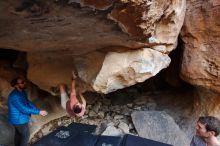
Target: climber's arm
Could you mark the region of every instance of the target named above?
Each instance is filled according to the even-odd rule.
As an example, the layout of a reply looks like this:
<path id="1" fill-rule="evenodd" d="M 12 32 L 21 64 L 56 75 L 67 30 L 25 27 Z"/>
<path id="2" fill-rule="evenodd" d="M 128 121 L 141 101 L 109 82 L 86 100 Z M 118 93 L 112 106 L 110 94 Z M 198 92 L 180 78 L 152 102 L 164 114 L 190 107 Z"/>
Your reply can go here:
<path id="1" fill-rule="evenodd" d="M 82 94 L 81 92 L 79 95 L 81 99 L 82 104 L 85 108 L 86 106 L 86 101 L 83 95 Z"/>
<path id="2" fill-rule="evenodd" d="M 66 104 L 69 99 L 65 89 L 65 85 L 61 84 L 59 85 L 60 91 L 61 101 L 61 105 L 63 109 L 66 109 Z"/>
<path id="3" fill-rule="evenodd" d="M 76 96 L 75 82 L 75 79 L 72 79 L 71 88 L 71 96 Z"/>

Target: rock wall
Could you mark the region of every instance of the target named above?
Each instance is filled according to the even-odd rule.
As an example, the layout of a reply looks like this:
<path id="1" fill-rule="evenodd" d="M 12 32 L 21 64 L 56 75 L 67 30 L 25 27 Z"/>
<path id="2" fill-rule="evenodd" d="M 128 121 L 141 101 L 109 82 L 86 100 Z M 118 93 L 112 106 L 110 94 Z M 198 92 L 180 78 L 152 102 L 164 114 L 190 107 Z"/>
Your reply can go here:
<path id="1" fill-rule="evenodd" d="M 210 115 L 220 118 L 220 112 L 219 114 L 220 108 L 220 97 L 219 93 L 214 92 L 209 90 L 210 89 L 201 88 L 197 88 L 197 110 L 199 115 Z"/>
<path id="2" fill-rule="evenodd" d="M 184 42 L 182 67 L 181 70 L 181 77 L 186 81 L 192 84 L 216 91 L 220 93 L 220 62 L 220 20 L 219 21 L 220 13 L 220 2 L 216 0 L 209 0 L 205 1 L 197 0 L 193 1 L 189 0 L 187 2 L 187 7 L 186 16 L 183 28 L 181 33 L 181 37 Z"/>
<path id="3" fill-rule="evenodd" d="M 40 53 L 28 53 L 27 58 L 27 60 L 29 64 L 28 72 L 27 76 L 29 80 L 31 80 L 34 84 L 38 85 L 41 89 L 48 91 L 55 94 L 55 90 L 58 84 L 61 84 L 66 83 L 68 86 L 71 83 L 72 71 L 74 67 L 73 62 L 73 57 L 69 55 L 61 55 L 54 53 L 44 53 L 38 52 Z"/>
<path id="4" fill-rule="evenodd" d="M 30 6 L 18 12 L 18 8 L 22 6 L 22 2 L 18 0 L 0 1 L 0 47 L 5 48 L 9 48 L 27 52 L 28 60 L 28 78 L 42 89 L 52 93 L 51 89 L 61 83 L 69 84 L 69 80 L 71 76 L 72 65 L 73 63 L 80 75 L 82 81 L 89 87 L 98 92 L 108 93 L 118 89 L 126 87 L 144 81 L 150 77 L 156 75 L 159 71 L 168 66 L 169 62 L 158 58 L 151 63 L 145 63 L 142 61 L 138 61 L 139 66 L 143 68 L 151 68 L 152 65 L 157 67 L 150 71 L 150 76 L 146 77 L 146 74 L 138 73 L 139 82 L 136 77 L 132 77 L 134 73 L 118 73 L 125 79 L 134 78 L 132 81 L 127 83 L 119 81 L 116 74 L 109 76 L 109 72 L 105 69 L 109 63 L 113 64 L 120 64 L 122 60 L 127 60 L 126 65 L 119 69 L 111 68 L 112 72 L 124 72 L 132 61 L 132 57 L 130 58 L 124 57 L 127 55 L 118 55 L 119 58 L 109 57 L 111 53 L 114 54 L 120 53 L 135 54 L 145 48 L 152 50 L 150 54 L 154 56 L 158 54 L 165 56 L 177 46 L 177 38 L 183 23 L 185 12 L 185 0 L 179 0 L 167 1 L 163 0 L 153 1 L 146 1 L 142 0 L 138 1 L 123 1 L 125 0 L 117 1 L 79 0 L 70 0 L 68 3 L 60 1 L 48 1 L 30 2 Z M 100 76 L 105 77 L 105 80 L 115 80 L 116 82 L 111 87 L 100 82 Z M 104 55 L 95 55 L 97 63 L 94 64 L 94 61 L 88 62 L 88 58 L 93 58 L 95 50 Z M 137 58 L 143 59 L 140 54 Z M 81 58 L 79 63 L 76 58 Z M 75 58 L 75 62 L 70 58 Z M 86 62 L 86 66 L 82 62 Z"/>
<path id="5" fill-rule="evenodd" d="M 23 59 L 15 61 L 13 64 L 0 60 L 0 107 L 4 115 L 7 113 L 6 98 L 11 89 L 9 82 L 12 78 L 19 75 L 27 77 L 30 82 L 29 96 L 39 108 L 49 110 L 49 116 L 45 118 L 34 116 L 31 122 L 32 138 L 37 131 L 40 137 L 52 130 L 57 126 L 68 124 L 73 121 L 102 125 L 100 130 L 105 134 L 119 134 L 128 132 L 141 135 L 147 138 L 152 138 L 158 135 L 157 140 L 168 142 L 156 131 L 144 133 L 135 130 L 130 117 L 132 111 L 146 111 L 151 112 L 156 110 L 166 112 L 165 116 L 174 125 L 174 129 L 181 135 L 181 142 L 187 145 L 194 133 L 194 124 L 199 115 L 213 115 L 220 118 L 219 111 L 220 83 L 219 76 L 219 61 L 220 24 L 219 19 L 220 9 L 220 2 L 216 0 L 187 0 L 187 6 L 185 0 L 159 0 L 155 1 L 147 0 L 82 0 L 56 1 L 50 0 L 40 3 L 34 3 L 29 7 L 20 12 L 14 10 L 23 2 L 16 0 L 0 1 L 0 48 L 13 49 L 27 52 L 27 62 Z M 82 91 L 93 91 L 106 94 L 99 97 L 102 102 L 96 101 L 97 96 L 91 98 L 92 103 L 88 103 L 86 118 L 78 120 L 67 117 L 65 111 L 61 109 L 59 97 L 52 96 L 39 89 L 58 95 L 56 86 L 61 83 L 70 85 L 73 70 L 79 75 L 78 82 Z M 175 65 L 164 73 L 164 78 L 157 78 L 161 83 L 163 79 L 174 87 L 164 84 L 160 88 L 155 88 L 155 84 L 148 84 L 149 88 L 137 83 L 143 82 L 156 75 L 163 69 L 169 66 L 170 61 L 169 54 L 177 45 L 177 39 L 184 20 L 185 13 L 186 17 L 181 34 L 183 42 L 183 52 L 180 75 L 182 79 L 191 84 L 203 88 L 194 88 L 182 82 L 178 77 L 179 64 Z M 136 84 L 139 84 L 119 96 L 108 93 Z M 2 117 L 0 120 L 7 128 L 6 117 Z M 108 101 L 109 97 L 116 97 L 115 101 Z M 113 105 L 120 101 L 125 105 Z M 128 97 L 133 97 L 129 102 L 125 103 Z M 159 130 L 163 129 L 163 123 L 157 123 L 161 127 Z M 144 93 L 137 92 L 139 86 Z M 171 60 L 175 62 L 179 55 Z M 172 144 L 176 145 L 175 140 L 171 140 Z M 10 128 L 8 132 L 14 132 Z M 179 91 L 179 87 L 184 90 Z M 138 130 L 142 130 L 139 126 Z"/>
<path id="6" fill-rule="evenodd" d="M 153 111 L 143 111 L 139 112 L 133 112 L 132 115 L 131 115 L 136 129 L 137 129 L 139 136 L 146 138 L 152 139 L 153 140 L 162 142 L 176 146 L 181 146 L 188 145 L 188 140 L 186 135 L 179 127 L 175 122 L 172 117 L 171 117 L 165 112 Z M 154 129 L 153 131 L 151 130 Z"/>

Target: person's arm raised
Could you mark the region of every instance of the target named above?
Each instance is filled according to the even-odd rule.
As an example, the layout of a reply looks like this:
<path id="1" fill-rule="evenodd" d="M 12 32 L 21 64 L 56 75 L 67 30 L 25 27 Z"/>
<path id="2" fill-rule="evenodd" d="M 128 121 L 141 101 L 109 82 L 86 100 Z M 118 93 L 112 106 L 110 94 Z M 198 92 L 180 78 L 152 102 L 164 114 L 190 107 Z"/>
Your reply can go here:
<path id="1" fill-rule="evenodd" d="M 64 84 L 60 84 L 59 86 L 60 90 L 61 104 L 62 108 L 65 109 L 66 109 L 66 104 L 69 99 L 66 92 L 65 85 Z"/>
<path id="2" fill-rule="evenodd" d="M 86 101 L 83 95 L 81 94 L 83 93 L 79 93 L 80 99 L 81 97 L 82 104 L 86 109 Z"/>
<path id="3" fill-rule="evenodd" d="M 71 95 L 76 96 L 75 81 L 73 78 L 71 85 Z"/>

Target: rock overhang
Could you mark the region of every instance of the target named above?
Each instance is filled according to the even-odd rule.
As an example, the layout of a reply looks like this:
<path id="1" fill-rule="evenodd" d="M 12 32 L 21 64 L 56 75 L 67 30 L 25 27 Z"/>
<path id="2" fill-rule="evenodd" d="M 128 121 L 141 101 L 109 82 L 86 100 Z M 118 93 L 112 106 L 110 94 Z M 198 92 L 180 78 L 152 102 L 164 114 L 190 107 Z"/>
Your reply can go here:
<path id="1" fill-rule="evenodd" d="M 69 3 L 61 4 L 59 2 L 49 1 L 44 3 L 50 10 L 38 16 L 33 16 L 33 13 L 27 10 L 23 11 L 26 13 L 17 13 L 12 9 L 20 2 L 9 0 L 2 3 L 1 12 L 1 31 L 0 46 L 6 48 L 13 48 L 17 50 L 26 51 L 28 56 L 28 62 L 29 66 L 28 73 L 28 78 L 44 90 L 50 91 L 50 88 L 60 83 L 68 83 L 68 79 L 72 79 L 70 71 L 75 67 L 84 83 L 92 87 L 96 92 L 108 93 L 114 90 L 104 91 L 97 88 L 104 85 L 98 85 L 96 79 L 99 78 L 102 68 L 106 68 L 106 59 L 114 63 L 118 59 L 109 60 L 107 55 L 111 52 L 115 53 L 138 52 L 144 48 L 148 48 L 157 54 L 161 52 L 162 56 L 166 55 L 176 47 L 178 35 L 184 20 L 185 10 L 185 0 L 180 0 L 168 1 L 163 0 L 153 1 L 143 1 L 145 0 L 135 1 L 132 0 L 128 1 L 107 1 L 85 0 L 69 1 Z M 141 81 L 135 81 L 125 86 L 121 84 L 117 87 L 124 87 L 132 85 Z M 168 66 L 168 61 L 166 65 L 155 71 L 158 73 L 162 69 Z M 103 76 L 108 79 L 107 72 Z M 123 74 L 123 78 L 127 78 L 127 74 Z M 148 67 L 144 62 L 141 66 Z M 145 77 L 141 82 L 147 79 Z M 95 69 L 91 68 L 96 65 Z M 79 7 L 77 3 L 81 5 Z M 163 59 L 159 60 L 163 62 Z"/>

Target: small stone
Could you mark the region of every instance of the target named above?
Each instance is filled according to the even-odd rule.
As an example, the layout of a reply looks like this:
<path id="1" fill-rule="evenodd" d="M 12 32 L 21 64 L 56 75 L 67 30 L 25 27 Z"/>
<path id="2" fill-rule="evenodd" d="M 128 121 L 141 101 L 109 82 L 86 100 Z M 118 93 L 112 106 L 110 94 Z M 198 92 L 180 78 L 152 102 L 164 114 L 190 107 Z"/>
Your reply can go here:
<path id="1" fill-rule="evenodd" d="M 134 104 L 131 103 L 127 104 L 128 109 L 129 108 L 132 108 L 134 106 L 132 105 Z"/>
<path id="2" fill-rule="evenodd" d="M 43 137 L 43 133 L 41 131 L 38 135 L 39 138 Z"/>
<path id="3" fill-rule="evenodd" d="M 118 128 L 123 129 L 121 130 L 125 133 L 129 133 L 129 126 L 124 122 L 120 122 L 118 126 Z"/>
<path id="4" fill-rule="evenodd" d="M 58 124 L 59 127 L 62 123 L 61 121 L 58 121 L 57 125 Z"/>
<path id="5" fill-rule="evenodd" d="M 88 115 L 85 115 L 80 118 L 84 119 L 88 118 Z"/>
<path id="6" fill-rule="evenodd" d="M 105 113 L 103 111 L 99 111 L 101 112 L 98 112 L 98 115 L 100 118 L 104 118 L 105 117 Z"/>
<path id="7" fill-rule="evenodd" d="M 89 113 L 89 117 L 96 117 L 97 116 L 97 112 L 96 114 L 92 109 Z"/>
<path id="8" fill-rule="evenodd" d="M 116 111 L 114 112 L 120 111 L 120 107 L 117 105 L 115 106 L 111 106 L 110 109 L 112 111 Z"/>
<path id="9" fill-rule="evenodd" d="M 112 118 L 107 112 L 107 115 L 105 117 L 106 120 L 111 120 Z"/>
<path id="10" fill-rule="evenodd" d="M 122 118 L 124 119 L 119 120 L 119 122 L 123 122 L 127 124 L 128 126 L 130 123 L 130 122 L 127 117 Z"/>
<path id="11" fill-rule="evenodd" d="M 94 105 L 93 110 L 97 113 L 98 113 L 101 106 L 102 105 L 101 102 L 98 102 L 98 103 Z"/>
<path id="12" fill-rule="evenodd" d="M 102 135 L 111 136 L 119 136 L 123 134 L 122 130 L 120 129 L 115 128 L 117 127 L 112 126 L 108 126 L 104 132 L 103 131 Z"/>
<path id="13" fill-rule="evenodd" d="M 111 122 L 106 125 L 108 126 L 112 126 L 116 125 L 112 122 Z"/>
<path id="14" fill-rule="evenodd" d="M 42 129 L 43 136 L 44 135 L 45 135 L 49 133 L 51 128 L 53 125 L 49 124 L 51 125 L 49 125 L 46 127 Z"/>
<path id="15" fill-rule="evenodd" d="M 115 120 L 123 119 L 125 117 L 122 115 L 115 115 L 114 117 L 114 121 Z"/>
<path id="16" fill-rule="evenodd" d="M 98 123 L 98 121 L 96 120 L 90 120 L 88 123 L 91 125 L 97 125 Z"/>
<path id="17" fill-rule="evenodd" d="M 105 105 L 104 106 L 103 105 L 101 109 L 104 113 L 105 112 L 109 111 L 109 107 Z"/>
<path id="18" fill-rule="evenodd" d="M 87 105 L 86 108 L 88 111 L 93 107 L 91 105 Z"/>
<path id="19" fill-rule="evenodd" d="M 141 107 L 140 106 L 136 106 L 132 109 L 137 110 L 141 110 Z"/>

